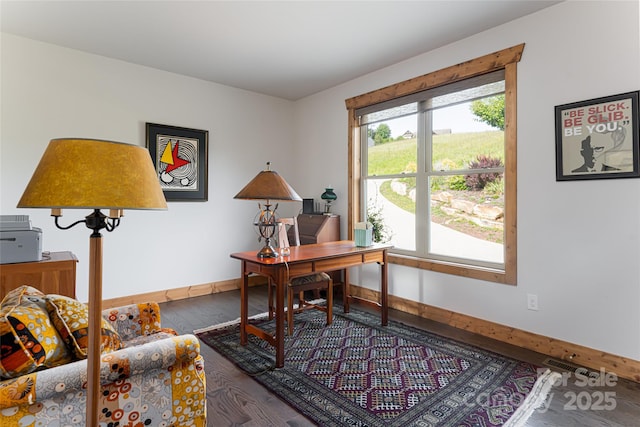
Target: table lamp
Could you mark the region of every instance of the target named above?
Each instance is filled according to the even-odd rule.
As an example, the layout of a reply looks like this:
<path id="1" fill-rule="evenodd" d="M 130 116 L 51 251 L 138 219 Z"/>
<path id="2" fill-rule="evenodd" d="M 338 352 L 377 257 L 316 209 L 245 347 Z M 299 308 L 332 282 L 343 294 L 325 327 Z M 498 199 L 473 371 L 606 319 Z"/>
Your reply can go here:
<path id="1" fill-rule="evenodd" d="M 65 230 L 82 223 L 91 230 L 89 260 L 89 331 L 87 355 L 87 414 L 86 425 L 98 426 L 100 393 L 100 338 L 102 303 L 102 241 L 101 230 L 113 231 L 119 225 L 124 209 L 166 209 L 167 205 L 148 151 L 141 147 L 117 142 L 86 139 L 53 139 L 49 144 L 40 161 L 18 204 L 17 208 L 50 208 L 56 227 Z M 62 215 L 62 209 L 90 209 L 94 211 L 88 216 L 67 226 L 60 226 L 59 219 Z M 102 213 L 102 209 L 109 210 L 108 216 Z"/>
<path id="2" fill-rule="evenodd" d="M 260 210 L 257 221 L 253 224 L 258 228 L 259 235 L 265 240 L 265 246 L 257 253 L 257 257 L 264 258 L 276 257 L 280 255 L 272 245 L 271 241 L 276 231 L 277 223 L 276 212 L 278 204 L 271 210 L 271 200 L 292 201 L 302 201 L 301 197 L 294 190 L 277 172 L 270 170 L 270 162 L 267 162 L 266 170 L 262 171 L 252 180 L 234 197 L 235 199 L 258 200 L 265 200 L 264 205 L 258 204 Z"/>
<path id="3" fill-rule="evenodd" d="M 321 200 L 322 198 L 325 202 L 325 208 L 324 213 L 327 214 L 331 214 L 331 210 L 332 202 L 334 202 L 337 198 L 337 196 L 333 190 L 334 189 L 330 186 L 326 188 L 325 187 L 325 191 L 321 196 Z"/>

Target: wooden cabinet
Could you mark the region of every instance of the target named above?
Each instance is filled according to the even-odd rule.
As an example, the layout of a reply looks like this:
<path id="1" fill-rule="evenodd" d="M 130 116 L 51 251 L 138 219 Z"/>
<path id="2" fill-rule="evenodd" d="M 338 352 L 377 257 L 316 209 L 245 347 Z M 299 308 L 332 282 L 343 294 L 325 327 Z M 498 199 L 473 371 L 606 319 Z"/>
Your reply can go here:
<path id="1" fill-rule="evenodd" d="M 308 244 L 321 243 L 331 241 L 336 241 L 340 240 L 340 216 L 335 215 L 300 214 L 297 218 L 300 241 L 301 244 Z M 291 234 L 288 239 L 293 242 Z"/>
<path id="2" fill-rule="evenodd" d="M 10 291 L 23 285 L 28 285 L 38 289 L 46 294 L 58 294 L 75 298 L 76 274 L 76 265 L 78 261 L 75 255 L 70 252 L 53 252 L 43 255 L 42 261 L 21 263 L 5 264 L 0 265 L 0 301 Z"/>

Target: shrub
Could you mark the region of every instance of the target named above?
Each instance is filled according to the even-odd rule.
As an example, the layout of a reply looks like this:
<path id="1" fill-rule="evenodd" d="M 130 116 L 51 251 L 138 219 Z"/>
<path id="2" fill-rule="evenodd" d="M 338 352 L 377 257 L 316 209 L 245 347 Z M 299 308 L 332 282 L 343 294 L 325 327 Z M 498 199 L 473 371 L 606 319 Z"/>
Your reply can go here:
<path id="1" fill-rule="evenodd" d="M 501 177 L 495 181 L 487 184 L 484 189 L 485 193 L 490 197 L 495 199 L 499 197 L 504 194 L 504 181 Z"/>
<path id="2" fill-rule="evenodd" d="M 367 209 L 367 221 L 371 223 L 373 227 L 372 234 L 372 240 L 377 243 L 385 243 L 391 240 L 393 234 L 386 224 L 384 220 L 383 214 L 381 206 L 377 205 L 371 200 Z"/>
<path id="3" fill-rule="evenodd" d="M 417 170 L 417 164 L 415 161 L 411 161 L 409 162 L 408 162 L 405 168 L 404 172 L 409 173 L 415 173 Z"/>
<path id="4" fill-rule="evenodd" d="M 431 189 L 432 191 L 436 191 L 443 190 L 446 183 L 446 177 L 440 176 L 435 176 L 431 178 Z"/>
<path id="5" fill-rule="evenodd" d="M 461 175 L 455 175 L 448 178 L 448 185 L 451 190 L 463 191 L 468 190 L 468 188 L 467 183 L 465 179 L 466 178 Z"/>
<path id="6" fill-rule="evenodd" d="M 490 173 L 477 173 L 465 175 L 465 181 L 468 188 L 474 190 L 482 190 L 486 185 L 499 179 L 502 173 L 498 172 L 492 172 Z M 478 155 L 476 160 L 469 163 L 469 169 L 485 169 L 503 167 L 502 159 L 498 158 L 494 158 L 484 155 Z"/>

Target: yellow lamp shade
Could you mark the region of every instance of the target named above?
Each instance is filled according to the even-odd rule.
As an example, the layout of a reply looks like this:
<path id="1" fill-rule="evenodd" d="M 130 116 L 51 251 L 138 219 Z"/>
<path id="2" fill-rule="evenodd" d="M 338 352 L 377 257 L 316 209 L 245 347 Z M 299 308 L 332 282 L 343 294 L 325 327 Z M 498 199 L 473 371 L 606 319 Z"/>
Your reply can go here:
<path id="1" fill-rule="evenodd" d="M 40 161 L 17 206 L 19 208 L 52 208 L 127 209 L 166 209 L 167 205 L 148 151 L 143 147 L 111 141 L 84 139 L 52 139 L 49 144 Z"/>

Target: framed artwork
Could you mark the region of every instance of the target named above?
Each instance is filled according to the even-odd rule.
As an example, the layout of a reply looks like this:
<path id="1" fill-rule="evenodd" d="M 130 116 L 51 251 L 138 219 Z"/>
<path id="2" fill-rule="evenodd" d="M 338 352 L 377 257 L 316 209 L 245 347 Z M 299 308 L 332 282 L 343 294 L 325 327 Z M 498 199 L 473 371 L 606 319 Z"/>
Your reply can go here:
<path id="1" fill-rule="evenodd" d="M 556 181 L 612 178 L 640 177 L 639 156 L 640 135 L 638 109 L 639 91 L 620 94 L 562 105 L 555 106 L 556 144 Z"/>
<path id="2" fill-rule="evenodd" d="M 206 201 L 208 196 L 208 131 L 151 123 L 146 123 L 146 144 L 152 159 L 160 185 L 167 201 Z"/>

